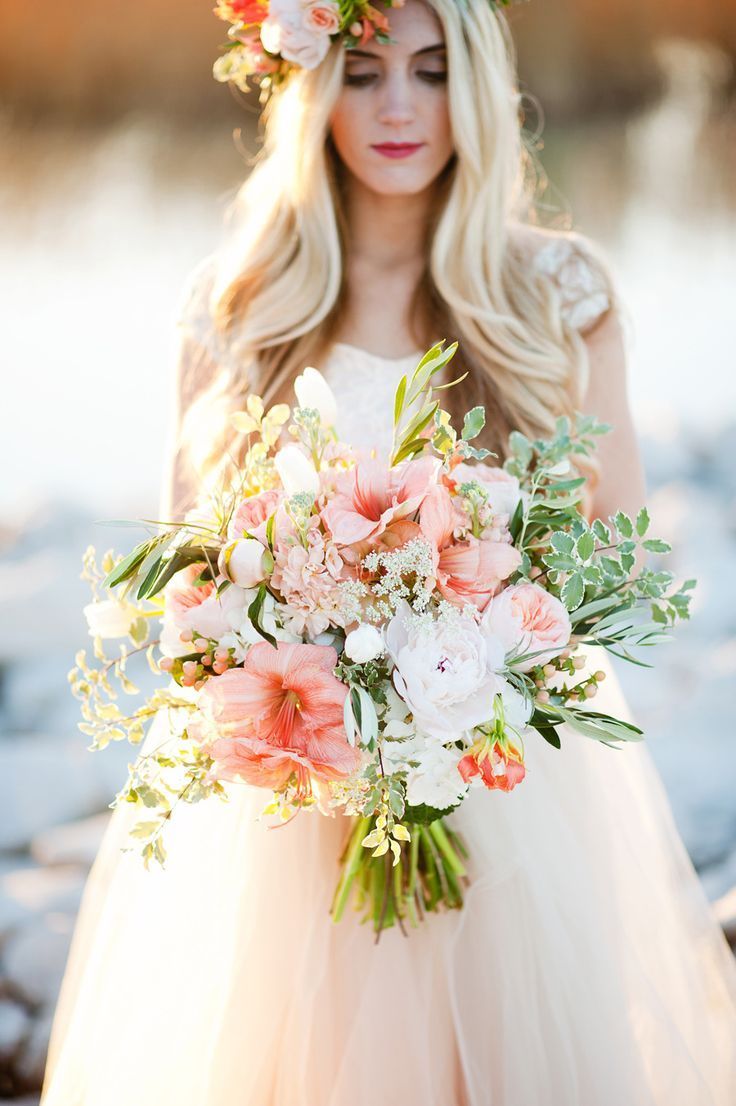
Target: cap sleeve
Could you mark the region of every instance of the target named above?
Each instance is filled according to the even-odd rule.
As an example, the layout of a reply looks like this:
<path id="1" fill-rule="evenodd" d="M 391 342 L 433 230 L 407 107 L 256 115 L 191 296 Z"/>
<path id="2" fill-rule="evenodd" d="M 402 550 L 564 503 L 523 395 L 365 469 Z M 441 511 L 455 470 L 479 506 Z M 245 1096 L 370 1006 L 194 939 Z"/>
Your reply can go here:
<path id="1" fill-rule="evenodd" d="M 534 264 L 538 272 L 552 280 L 556 286 L 560 299 L 560 310 L 563 320 L 568 326 L 581 332 L 589 330 L 613 305 L 613 294 L 610 281 L 604 267 L 584 240 L 577 237 L 557 237 L 552 239 L 535 252 Z"/>

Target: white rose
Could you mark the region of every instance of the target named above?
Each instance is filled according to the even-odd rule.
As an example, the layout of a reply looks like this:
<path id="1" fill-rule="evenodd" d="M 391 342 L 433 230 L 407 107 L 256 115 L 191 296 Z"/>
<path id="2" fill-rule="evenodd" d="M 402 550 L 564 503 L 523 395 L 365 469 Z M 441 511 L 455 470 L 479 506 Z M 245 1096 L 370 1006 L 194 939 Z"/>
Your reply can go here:
<path id="1" fill-rule="evenodd" d="M 368 624 L 362 624 L 346 636 L 344 650 L 349 659 L 358 664 L 362 664 L 377 658 L 384 653 L 384 645 L 382 636 L 376 628 Z"/>
<path id="2" fill-rule="evenodd" d="M 218 558 L 218 567 L 221 573 L 241 588 L 254 588 L 264 580 L 273 562 L 271 555 L 261 542 L 252 538 L 233 540 L 223 547 Z"/>
<path id="3" fill-rule="evenodd" d="M 325 58 L 331 43 L 329 35 L 305 26 L 301 0 L 271 0 L 269 7 L 269 16 L 262 24 L 260 34 L 261 41 L 266 50 L 273 54 L 280 54 L 284 59 L 307 69 L 315 68 Z"/>
<path id="4" fill-rule="evenodd" d="M 288 497 L 304 492 L 317 495 L 320 485 L 319 476 L 311 460 L 294 443 L 284 447 L 275 454 L 274 462 L 285 492 Z"/>
<path id="5" fill-rule="evenodd" d="M 504 652 L 499 640 L 483 633 L 472 617 L 459 617 L 437 621 L 429 628 L 413 616 L 405 603 L 390 622 L 386 634 L 387 648 L 395 664 L 394 679 L 397 689 L 412 711 L 418 728 L 430 735 L 447 738 L 455 737 L 492 717 L 493 695 L 504 688 L 505 682 L 497 672 L 504 664 Z"/>
<path id="6" fill-rule="evenodd" d="M 138 609 L 132 605 L 115 599 L 109 599 L 91 603 L 82 608 L 88 625 L 90 636 L 107 639 L 124 637 L 128 635 L 130 626 L 140 615 Z"/>
<path id="7" fill-rule="evenodd" d="M 337 417 L 337 404 L 332 391 L 322 375 L 316 368 L 309 366 L 295 379 L 294 388 L 300 406 L 304 408 L 312 408 L 318 411 L 322 427 L 329 428 L 334 427 Z"/>

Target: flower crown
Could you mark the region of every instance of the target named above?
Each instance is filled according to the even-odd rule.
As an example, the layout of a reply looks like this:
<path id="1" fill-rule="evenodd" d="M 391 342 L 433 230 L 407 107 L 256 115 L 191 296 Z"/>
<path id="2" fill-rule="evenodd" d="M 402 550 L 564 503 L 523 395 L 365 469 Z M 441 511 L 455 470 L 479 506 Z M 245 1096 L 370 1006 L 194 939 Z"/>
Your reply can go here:
<path id="1" fill-rule="evenodd" d="M 218 0 L 214 13 L 230 24 L 226 51 L 213 65 L 213 76 L 220 82 L 232 82 L 245 93 L 249 90 L 248 79 L 252 78 L 261 90 L 261 101 L 265 100 L 274 86 L 282 82 L 294 67 L 313 69 L 324 59 L 332 42 L 341 39 L 347 49 L 366 44 L 371 38 L 382 44 L 392 43 L 387 15 L 367 0 Z M 378 0 L 386 8 L 402 7 L 405 0 Z M 493 9 L 510 4 L 512 0 L 487 0 Z"/>

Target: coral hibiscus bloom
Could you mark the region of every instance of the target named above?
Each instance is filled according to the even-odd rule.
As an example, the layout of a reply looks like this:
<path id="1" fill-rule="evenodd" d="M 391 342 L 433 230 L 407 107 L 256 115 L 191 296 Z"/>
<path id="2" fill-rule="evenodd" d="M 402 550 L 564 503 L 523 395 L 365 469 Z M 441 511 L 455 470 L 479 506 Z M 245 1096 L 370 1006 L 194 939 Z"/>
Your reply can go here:
<path id="1" fill-rule="evenodd" d="M 250 784 L 279 790 L 286 786 L 292 774 L 296 773 L 298 789 L 303 796 L 311 794 L 310 775 L 326 781 L 346 777 L 360 764 L 361 754 L 348 743 L 344 728 L 343 707 L 347 689 L 332 673 L 338 657 L 333 647 L 279 642 L 277 648 L 262 642 L 251 648 L 241 669 L 232 669 L 207 682 L 200 695 L 200 723 L 196 726 L 217 766 L 216 774 L 226 779 L 240 778 Z"/>
<path id="2" fill-rule="evenodd" d="M 420 507 L 430 487 L 437 464 L 432 458 L 422 458 L 392 468 L 373 460 L 358 463 L 354 468 L 339 477 L 336 483 L 336 494 L 323 510 L 322 517 L 336 544 L 343 546 L 378 538 L 390 524 L 400 519 L 410 518 Z"/>

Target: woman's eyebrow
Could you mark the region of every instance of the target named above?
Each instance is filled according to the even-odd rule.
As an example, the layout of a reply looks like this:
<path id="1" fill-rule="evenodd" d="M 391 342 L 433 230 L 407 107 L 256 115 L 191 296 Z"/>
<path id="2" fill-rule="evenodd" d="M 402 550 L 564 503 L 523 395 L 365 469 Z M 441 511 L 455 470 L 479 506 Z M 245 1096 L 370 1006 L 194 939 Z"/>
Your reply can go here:
<path id="1" fill-rule="evenodd" d="M 355 57 L 380 58 L 381 57 L 373 52 L 361 50 L 356 48 L 350 48 L 346 50 L 346 58 Z M 417 56 L 439 51 L 446 51 L 445 43 L 437 43 L 420 49 L 414 52 L 411 56 Z"/>

